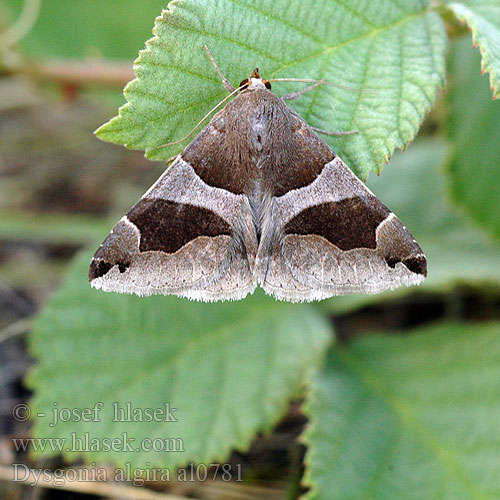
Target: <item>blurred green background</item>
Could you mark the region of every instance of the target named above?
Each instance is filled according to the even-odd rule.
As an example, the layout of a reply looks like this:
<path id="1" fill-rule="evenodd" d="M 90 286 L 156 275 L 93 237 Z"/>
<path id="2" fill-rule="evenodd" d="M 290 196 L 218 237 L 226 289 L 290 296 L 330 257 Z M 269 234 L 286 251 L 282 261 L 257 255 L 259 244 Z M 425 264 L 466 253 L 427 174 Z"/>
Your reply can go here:
<path id="1" fill-rule="evenodd" d="M 167 4 L 158 0 L 145 0 L 139 3 L 133 0 L 107 0 L 103 2 L 67 0 L 63 2 L 59 0 L 45 0 L 41 2 L 31 2 L 34 12 L 40 3 L 38 16 L 33 27 L 21 41 L 20 45 L 25 55 L 36 57 L 59 57 L 70 58 L 101 57 L 131 61 L 136 58 L 138 50 L 143 48 L 145 40 L 150 37 L 154 19 Z M 14 20 L 18 19 L 25 3 L 21 0 L 2 1 L 0 16 L 0 21 L 3 27 L 10 26 Z"/>

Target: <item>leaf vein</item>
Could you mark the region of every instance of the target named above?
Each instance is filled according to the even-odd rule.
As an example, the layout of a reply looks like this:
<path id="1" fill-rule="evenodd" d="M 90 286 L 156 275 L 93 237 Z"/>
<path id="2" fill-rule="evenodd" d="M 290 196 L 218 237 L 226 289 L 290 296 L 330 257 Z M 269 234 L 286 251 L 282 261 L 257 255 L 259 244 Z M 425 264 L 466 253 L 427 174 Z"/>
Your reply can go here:
<path id="1" fill-rule="evenodd" d="M 284 18 L 277 17 L 270 13 L 252 6 L 252 5 L 242 3 L 236 0 L 228 0 L 232 3 L 256 12 L 269 19 L 276 21 L 289 28 L 296 32 L 320 45 L 325 46 L 324 42 L 320 39 L 313 36 L 313 35 L 302 30 L 297 26 L 283 19 Z"/>

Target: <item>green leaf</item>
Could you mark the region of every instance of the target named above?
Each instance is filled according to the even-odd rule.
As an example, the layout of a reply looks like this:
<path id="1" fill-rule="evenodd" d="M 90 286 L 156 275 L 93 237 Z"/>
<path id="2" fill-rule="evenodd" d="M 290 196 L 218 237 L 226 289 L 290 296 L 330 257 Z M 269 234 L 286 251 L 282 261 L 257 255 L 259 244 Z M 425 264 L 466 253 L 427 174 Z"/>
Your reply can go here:
<path id="1" fill-rule="evenodd" d="M 376 90 L 376 93 L 359 93 L 323 86 L 290 103 L 311 125 L 330 130 L 358 130 L 359 134 L 327 140 L 360 177 L 365 178 L 370 171 L 378 171 L 396 148 L 401 148 L 414 137 L 426 111 L 431 107 L 438 87 L 444 80 L 445 32 L 439 15 L 429 10 L 428 1 L 408 0 L 401 2 L 382 0 L 367 2 L 359 0 L 349 2 L 333 0 L 319 4 L 311 0 L 233 0 L 226 2 L 191 0 L 176 0 L 157 18 L 154 29 L 155 37 L 148 41 L 135 64 L 136 79 L 125 88 L 127 103 L 121 108 L 119 115 L 97 130 L 100 139 L 144 150 L 150 159 L 166 159 L 183 149 L 180 145 L 154 149 L 166 143 L 183 138 L 205 114 L 226 95 L 218 77 L 202 47 L 207 44 L 223 72 L 235 86 L 258 65 L 264 78 L 291 77 L 325 79 L 351 87 Z M 303 88 L 303 83 L 275 83 L 273 89 L 280 95 Z"/>
<path id="2" fill-rule="evenodd" d="M 481 0 L 464 0 L 454 1 L 446 0 L 448 6 L 460 20 L 467 23 L 471 30 L 473 35 L 474 45 L 479 45 L 482 57 L 481 66 L 481 71 L 490 73 L 490 79 L 491 89 L 495 97 L 498 97 L 500 90 L 500 4 L 497 2 Z"/>
<path id="3" fill-rule="evenodd" d="M 326 368 L 314 378 L 306 408 L 311 420 L 304 438 L 308 446 L 306 482 L 312 488 L 306 496 L 306 500 L 391 500 L 395 499 L 416 500 L 440 499 L 440 500 L 500 499 L 500 440 L 498 429 L 500 418 L 500 323 L 482 324 L 444 324 L 418 329 L 410 336 L 366 336 L 347 345 L 331 349 Z"/>
<path id="4" fill-rule="evenodd" d="M 28 380 L 35 393 L 32 403 L 33 415 L 43 412 L 49 416 L 34 421 L 34 435 L 43 438 L 66 438 L 69 447 L 71 433 L 82 439 L 87 432 L 94 439 L 129 437 L 135 439 L 134 447 L 140 447 L 141 439 L 182 439 L 183 452 L 129 451 L 113 452 L 96 451 L 84 454 L 85 459 L 135 467 L 175 467 L 191 461 L 206 463 L 224 459 L 232 448 L 245 449 L 256 432 L 269 429 L 286 411 L 289 400 L 297 395 L 307 373 L 318 364 L 331 338 L 331 328 L 311 306 L 280 303 L 260 293 L 241 301 L 212 304 L 191 302 L 185 299 L 159 296 L 144 298 L 94 291 L 87 283 L 86 276 L 90 255 L 83 255 L 75 265 L 66 283 L 40 315 L 30 340 L 32 352 L 37 363 Z M 177 409 L 177 422 L 113 422 L 112 402 L 124 408 L 127 402 L 139 409 L 162 408 L 166 402 Z M 104 403 L 99 422 L 69 421 L 50 426 L 53 408 L 93 408 L 98 401 Z M 67 449 L 65 455 L 73 459 L 78 453 Z M 55 454 L 46 449 L 45 455 Z"/>
<path id="5" fill-rule="evenodd" d="M 498 209 L 500 202 L 500 102 L 492 102 L 486 77 L 479 76 L 479 55 L 468 49 L 469 39 L 464 39 L 454 44 L 450 56 L 450 87 L 447 100 L 449 111 L 447 119 L 447 134 L 451 142 L 452 147 L 448 170 L 453 199 L 461 207 L 480 225 L 500 243 L 500 220 Z"/>
<path id="6" fill-rule="evenodd" d="M 411 146 L 406 152 L 396 154 L 383 176 L 370 178 L 367 185 L 403 222 L 407 226 L 421 246 L 428 259 L 428 276 L 420 287 L 404 287 L 377 295 L 359 295 L 343 297 L 336 297 L 324 302 L 321 306 L 332 312 L 342 313 L 391 298 L 399 297 L 410 293 L 425 292 L 446 291 L 457 284 L 482 285 L 486 283 L 498 286 L 500 282 L 500 248 L 494 244 L 448 201 L 448 191 L 442 169 L 446 156 L 446 146 L 441 140 L 422 140 Z"/>

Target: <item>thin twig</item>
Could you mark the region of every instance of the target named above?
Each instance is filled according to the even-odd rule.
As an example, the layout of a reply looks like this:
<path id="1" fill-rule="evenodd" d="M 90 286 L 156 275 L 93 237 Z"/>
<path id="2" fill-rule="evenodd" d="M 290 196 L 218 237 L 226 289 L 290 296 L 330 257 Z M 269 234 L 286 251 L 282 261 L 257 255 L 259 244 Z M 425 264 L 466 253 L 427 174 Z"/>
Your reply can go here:
<path id="1" fill-rule="evenodd" d="M 25 402 L 25 399 L 21 397 L 17 398 L 7 399 L 1 401 L 0 404 L 0 416 L 8 416 L 12 417 L 13 409 L 15 405 Z M 1 382 L 4 383 L 4 381 Z"/>
<path id="2" fill-rule="evenodd" d="M 12 338 L 23 334 L 30 330 L 32 326 L 32 319 L 23 319 L 16 322 L 12 323 L 0 331 L 0 344 Z"/>
<path id="3" fill-rule="evenodd" d="M 241 499 L 242 500 L 253 499 L 257 498 L 270 500 L 271 499 L 283 498 L 283 492 L 285 488 L 285 484 L 280 484 L 279 487 L 269 487 L 243 484 L 230 481 L 226 482 L 218 481 L 203 482 L 198 484 L 198 489 L 194 491 L 215 493 L 216 497 L 229 497 L 233 500 Z"/>
<path id="4" fill-rule="evenodd" d="M 22 477 L 16 478 L 14 467 L 0 465 L 0 480 L 10 481 L 47 488 L 77 492 L 108 497 L 115 497 L 127 500 L 187 500 L 187 497 L 171 494 L 154 492 L 141 487 L 135 487 L 108 482 L 90 481 L 66 481 L 62 486 L 60 477 L 56 477 L 51 473 L 46 471 L 38 477 L 30 470 L 28 475 L 23 467 L 22 471 Z"/>
<path id="5" fill-rule="evenodd" d="M 2 33 L 0 33 L 0 44 L 2 44 L 4 48 L 10 48 L 22 39 L 31 31 L 39 16 L 41 5 L 41 0 L 25 0 L 22 11 L 17 21 L 9 27 Z"/>
<path id="6" fill-rule="evenodd" d="M 7 299 L 12 305 L 16 310 L 24 315 L 30 315 L 34 312 L 33 308 L 29 302 L 13 290 L 7 285 L 2 281 L 0 279 L 0 294 L 5 295 Z"/>
<path id="7" fill-rule="evenodd" d="M 10 63 L 7 61 L 3 68 L 6 71 L 13 74 L 25 74 L 36 80 L 46 81 L 62 85 L 74 85 L 78 87 L 83 86 L 94 85 L 123 88 L 129 81 L 135 78 L 132 66 L 128 63 L 99 59 L 91 59 L 82 61 L 58 59 L 48 59 L 38 63 L 33 61 L 18 61 L 14 63 Z"/>

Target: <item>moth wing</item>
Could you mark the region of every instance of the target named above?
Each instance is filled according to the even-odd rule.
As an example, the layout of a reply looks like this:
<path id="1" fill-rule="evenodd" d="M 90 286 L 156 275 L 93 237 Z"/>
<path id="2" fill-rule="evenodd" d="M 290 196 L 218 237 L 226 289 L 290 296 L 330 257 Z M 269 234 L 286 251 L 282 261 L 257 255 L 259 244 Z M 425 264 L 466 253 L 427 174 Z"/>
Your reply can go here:
<path id="1" fill-rule="evenodd" d="M 270 215 L 257 259 L 260 272 L 259 280 L 266 291 L 281 300 L 304 301 L 323 299 L 331 296 L 358 293 L 376 293 L 403 285 L 419 284 L 426 275 L 426 259 L 421 249 L 403 223 L 377 198 L 368 189 L 337 156 L 336 157 L 325 165 L 316 179 L 308 185 L 288 192 L 271 200 Z"/>
<path id="2" fill-rule="evenodd" d="M 179 156 L 152 187 L 113 229 L 96 252 L 91 262 L 88 278 L 93 287 L 104 290 L 142 295 L 161 294 L 174 294 L 200 300 L 238 299 L 253 291 L 256 285 L 252 270 L 257 245 L 255 231 L 251 221 L 250 205 L 246 196 L 238 195 L 224 189 L 210 186 L 203 182 L 190 165 Z"/>

